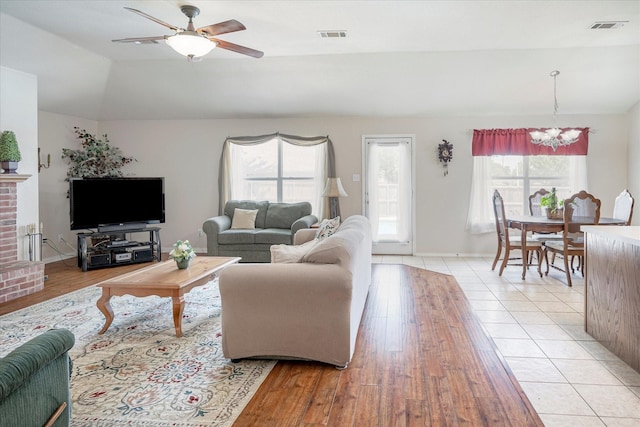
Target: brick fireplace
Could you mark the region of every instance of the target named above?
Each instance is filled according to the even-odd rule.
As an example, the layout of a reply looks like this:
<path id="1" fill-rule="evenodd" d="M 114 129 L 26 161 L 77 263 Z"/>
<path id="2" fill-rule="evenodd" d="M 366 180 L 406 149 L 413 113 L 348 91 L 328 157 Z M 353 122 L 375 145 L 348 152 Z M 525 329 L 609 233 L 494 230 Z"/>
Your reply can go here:
<path id="1" fill-rule="evenodd" d="M 17 184 L 29 178 L 29 175 L 3 174 L 0 177 L 0 304 L 4 302 L 42 290 L 44 286 L 44 263 L 39 261 L 26 261 L 18 260 L 17 199 Z"/>

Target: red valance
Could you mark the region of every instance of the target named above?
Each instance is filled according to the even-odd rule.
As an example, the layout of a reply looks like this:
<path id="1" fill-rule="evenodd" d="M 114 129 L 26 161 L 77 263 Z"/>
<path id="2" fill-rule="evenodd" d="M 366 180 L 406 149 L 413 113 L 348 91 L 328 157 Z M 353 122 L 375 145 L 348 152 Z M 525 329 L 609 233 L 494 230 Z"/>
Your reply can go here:
<path id="1" fill-rule="evenodd" d="M 581 131 L 578 141 L 570 145 L 558 147 L 555 151 L 550 147 L 534 144 L 531 141 L 530 131 L 540 130 L 544 131 L 546 129 L 524 128 L 516 129 L 474 129 L 472 144 L 472 156 L 508 155 L 587 155 L 588 149 L 588 138 L 589 128 L 574 128 Z M 570 128 L 564 128 L 562 131 L 568 130 Z"/>

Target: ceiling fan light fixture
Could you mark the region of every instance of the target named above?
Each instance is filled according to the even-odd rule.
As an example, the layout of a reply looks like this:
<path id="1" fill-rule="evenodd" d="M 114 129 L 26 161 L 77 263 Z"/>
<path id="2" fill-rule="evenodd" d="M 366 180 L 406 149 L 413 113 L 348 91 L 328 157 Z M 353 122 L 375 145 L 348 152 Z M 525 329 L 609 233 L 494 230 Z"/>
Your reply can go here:
<path id="1" fill-rule="evenodd" d="M 166 43 L 177 52 L 183 56 L 192 57 L 200 57 L 207 54 L 218 45 L 216 43 L 201 35 L 194 31 L 184 31 L 166 38 Z"/>

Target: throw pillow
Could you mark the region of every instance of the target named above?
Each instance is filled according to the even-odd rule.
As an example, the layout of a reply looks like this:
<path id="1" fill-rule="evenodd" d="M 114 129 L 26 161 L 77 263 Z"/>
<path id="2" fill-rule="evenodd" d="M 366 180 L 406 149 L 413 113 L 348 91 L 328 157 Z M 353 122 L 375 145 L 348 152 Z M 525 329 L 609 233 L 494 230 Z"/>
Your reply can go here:
<path id="1" fill-rule="evenodd" d="M 255 220 L 259 210 L 250 210 L 235 208 L 231 227 L 233 229 L 255 229 Z"/>
<path id="2" fill-rule="evenodd" d="M 311 240 L 300 245 L 287 245 L 283 244 L 277 245 L 273 245 L 270 247 L 271 255 L 271 263 L 295 263 L 300 262 L 303 257 L 312 249 L 316 242 L 315 240 Z"/>
<path id="3" fill-rule="evenodd" d="M 316 240 L 322 240 L 330 236 L 335 233 L 338 228 L 340 224 L 340 215 L 332 219 L 326 219 L 321 222 L 318 229 L 316 233 Z"/>

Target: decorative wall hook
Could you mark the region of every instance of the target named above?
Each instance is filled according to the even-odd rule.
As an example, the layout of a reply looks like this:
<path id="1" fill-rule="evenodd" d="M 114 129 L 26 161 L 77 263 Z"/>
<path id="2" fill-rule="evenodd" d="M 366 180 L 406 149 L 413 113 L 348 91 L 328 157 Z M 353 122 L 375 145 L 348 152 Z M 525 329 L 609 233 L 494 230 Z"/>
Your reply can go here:
<path id="1" fill-rule="evenodd" d="M 51 159 L 51 158 L 50 154 L 47 154 L 47 163 L 45 164 L 40 162 L 40 147 L 38 147 L 38 172 L 40 172 L 42 168 L 45 168 L 46 169 L 50 167 Z"/>
<path id="2" fill-rule="evenodd" d="M 444 176 L 448 175 L 448 163 L 452 160 L 453 154 L 453 145 L 447 141 L 443 139 L 443 143 L 438 145 L 438 156 L 439 160 L 442 164 L 444 169 Z"/>

